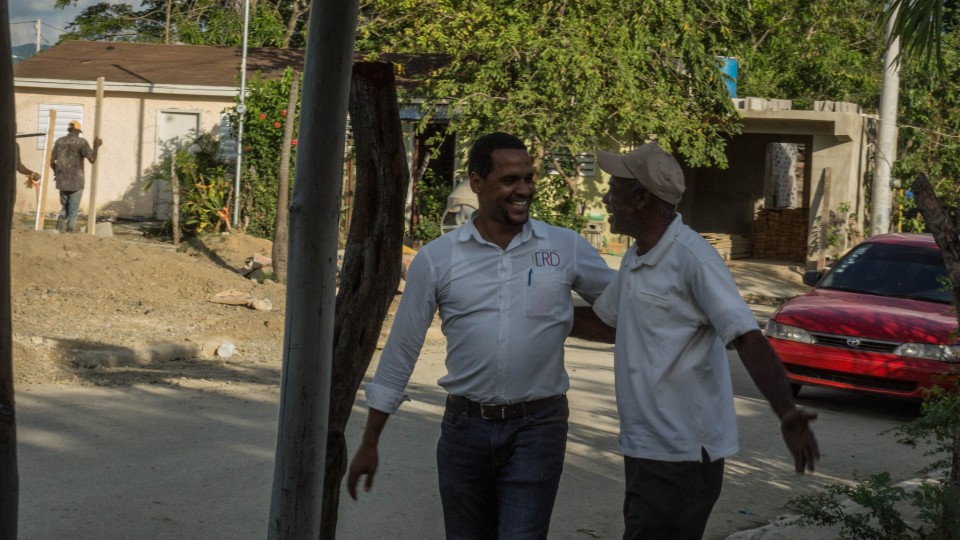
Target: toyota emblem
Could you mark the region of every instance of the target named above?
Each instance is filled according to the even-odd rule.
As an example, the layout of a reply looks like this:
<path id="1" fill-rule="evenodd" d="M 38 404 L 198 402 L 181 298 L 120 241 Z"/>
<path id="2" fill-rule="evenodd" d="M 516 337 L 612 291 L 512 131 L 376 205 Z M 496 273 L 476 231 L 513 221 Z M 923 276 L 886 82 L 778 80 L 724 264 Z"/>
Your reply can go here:
<path id="1" fill-rule="evenodd" d="M 851 348 L 856 348 L 860 346 L 861 342 L 862 341 L 858 338 L 849 338 L 846 340 L 846 344 Z"/>

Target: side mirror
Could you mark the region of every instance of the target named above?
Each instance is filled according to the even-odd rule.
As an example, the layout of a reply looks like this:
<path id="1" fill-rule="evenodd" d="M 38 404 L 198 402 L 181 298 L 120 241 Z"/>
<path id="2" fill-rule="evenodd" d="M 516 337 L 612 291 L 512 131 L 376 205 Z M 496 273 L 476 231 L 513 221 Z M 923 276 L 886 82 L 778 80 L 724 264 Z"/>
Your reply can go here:
<path id="1" fill-rule="evenodd" d="M 807 271 L 803 274 L 802 281 L 805 285 L 811 286 L 815 286 L 823 276 L 824 272 L 817 270 L 811 270 Z"/>

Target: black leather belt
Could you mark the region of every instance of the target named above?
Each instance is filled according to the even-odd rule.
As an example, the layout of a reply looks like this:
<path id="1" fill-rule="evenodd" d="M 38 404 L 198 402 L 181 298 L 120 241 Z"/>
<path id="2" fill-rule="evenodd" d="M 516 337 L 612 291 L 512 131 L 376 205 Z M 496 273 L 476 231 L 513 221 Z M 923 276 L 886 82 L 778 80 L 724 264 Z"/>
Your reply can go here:
<path id="1" fill-rule="evenodd" d="M 531 401 L 506 405 L 502 404 L 480 403 L 462 396 L 448 395 L 448 404 L 471 415 L 476 415 L 486 420 L 497 421 L 519 418 L 532 414 L 544 409 L 560 399 L 564 398 L 566 394 L 561 394 Z"/>

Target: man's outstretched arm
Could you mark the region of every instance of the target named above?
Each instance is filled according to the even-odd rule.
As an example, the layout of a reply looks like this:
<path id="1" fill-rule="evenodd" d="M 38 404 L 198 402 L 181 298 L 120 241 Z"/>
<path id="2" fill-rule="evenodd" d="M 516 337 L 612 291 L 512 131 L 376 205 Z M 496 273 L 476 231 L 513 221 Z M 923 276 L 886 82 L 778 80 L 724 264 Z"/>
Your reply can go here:
<path id="1" fill-rule="evenodd" d="M 740 358 L 757 387 L 768 401 L 781 421 L 781 430 L 784 440 L 794 459 L 796 472 L 814 471 L 816 462 L 820 457 L 818 444 L 809 424 L 817 418 L 817 414 L 797 407 L 793 399 L 786 374 L 779 357 L 759 330 L 753 330 L 736 338 L 732 343 L 737 350 Z"/>

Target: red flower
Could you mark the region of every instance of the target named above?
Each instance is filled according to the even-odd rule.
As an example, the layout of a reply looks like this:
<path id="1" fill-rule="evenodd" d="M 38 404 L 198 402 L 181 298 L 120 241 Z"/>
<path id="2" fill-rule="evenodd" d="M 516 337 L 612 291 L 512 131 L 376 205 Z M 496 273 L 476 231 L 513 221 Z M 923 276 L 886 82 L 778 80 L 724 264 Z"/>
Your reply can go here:
<path id="1" fill-rule="evenodd" d="M 281 116 L 285 116 L 284 117 L 287 115 L 287 110 L 285 109 L 284 108 L 281 112 Z"/>
<path id="2" fill-rule="evenodd" d="M 244 147 L 245 151 L 247 151 L 251 150 L 251 147 L 250 146 L 246 146 Z"/>
<path id="3" fill-rule="evenodd" d="M 263 113 L 260 114 L 260 119 L 262 120 L 266 119 L 266 115 Z"/>
<path id="4" fill-rule="evenodd" d="M 292 140 L 292 145 L 296 146 L 297 144 L 297 139 L 295 138 L 293 139 Z"/>
<path id="5" fill-rule="evenodd" d="M 282 125 L 278 122 L 275 122 L 274 125 L 275 128 L 280 128 L 281 126 Z"/>

